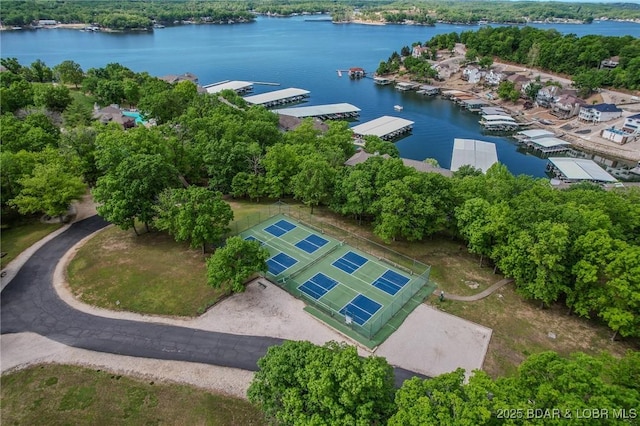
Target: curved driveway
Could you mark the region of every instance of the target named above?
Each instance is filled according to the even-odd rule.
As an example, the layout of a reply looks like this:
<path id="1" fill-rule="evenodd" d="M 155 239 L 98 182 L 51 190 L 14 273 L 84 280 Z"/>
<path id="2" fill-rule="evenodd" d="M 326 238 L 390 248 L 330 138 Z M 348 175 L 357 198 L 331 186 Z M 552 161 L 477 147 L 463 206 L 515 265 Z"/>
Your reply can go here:
<path id="1" fill-rule="evenodd" d="M 0 333 L 33 332 L 69 346 L 102 352 L 139 357 L 195 362 L 257 371 L 257 360 L 265 354 L 268 347 L 282 343 L 283 339 L 260 336 L 248 336 L 206 331 L 168 325 L 106 318 L 87 314 L 73 309 L 59 298 L 52 285 L 53 272 L 61 257 L 81 239 L 108 225 L 101 217 L 95 216 L 73 224 L 69 229 L 47 243 L 32 256 L 1 293 L 0 310 Z M 400 385 L 405 379 L 418 374 L 399 368 L 395 368 L 396 384 Z"/>

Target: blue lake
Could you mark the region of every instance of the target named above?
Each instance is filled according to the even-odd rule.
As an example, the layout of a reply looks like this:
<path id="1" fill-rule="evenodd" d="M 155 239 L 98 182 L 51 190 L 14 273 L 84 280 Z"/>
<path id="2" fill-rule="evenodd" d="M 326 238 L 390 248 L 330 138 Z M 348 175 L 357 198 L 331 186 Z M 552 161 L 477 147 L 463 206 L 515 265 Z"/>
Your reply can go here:
<path id="1" fill-rule="evenodd" d="M 23 64 L 29 64 L 40 58 L 51 67 L 68 59 L 78 62 L 83 68 L 102 67 L 111 62 L 118 62 L 138 72 L 146 71 L 158 76 L 191 72 L 197 75 L 202 85 L 223 80 L 242 80 L 280 83 L 282 87 L 298 87 L 312 92 L 307 105 L 347 102 L 362 108 L 360 123 L 385 115 L 399 116 L 415 122 L 413 133 L 396 143 L 403 157 L 419 160 L 434 158 L 444 167 L 449 167 L 454 138 L 469 138 L 496 142 L 499 160 L 513 173 L 544 177 L 545 160 L 520 152 L 509 138 L 484 135 L 478 123 L 479 116 L 462 110 L 450 102 L 436 98 L 426 98 L 414 93 L 400 93 L 392 87 L 377 87 L 371 79 L 353 80 L 338 77 L 336 70 L 359 66 L 372 73 L 380 62 L 405 45 L 418 41 L 426 41 L 436 34 L 474 30 L 479 27 L 440 24 L 434 27 L 394 25 L 378 26 L 347 24 L 343 26 L 315 17 L 275 18 L 259 17 L 255 23 L 232 25 L 185 25 L 165 28 L 146 33 L 109 34 L 59 29 L 0 33 L 1 57 L 16 57 Z M 640 30 L 639 24 L 604 21 L 588 25 L 557 24 L 549 25 L 535 24 L 541 28 L 554 28 L 562 33 L 616 35 L 637 35 Z M 270 91 L 273 87 L 256 85 L 254 93 Z M 393 108 L 398 103 L 405 108 L 397 113 Z"/>

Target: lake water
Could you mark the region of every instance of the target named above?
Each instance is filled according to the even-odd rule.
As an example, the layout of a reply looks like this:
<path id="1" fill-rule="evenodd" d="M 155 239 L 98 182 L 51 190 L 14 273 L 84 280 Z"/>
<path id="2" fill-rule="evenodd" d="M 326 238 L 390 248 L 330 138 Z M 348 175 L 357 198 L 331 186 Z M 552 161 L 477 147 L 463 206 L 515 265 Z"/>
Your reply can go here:
<path id="1" fill-rule="evenodd" d="M 393 51 L 417 41 L 426 41 L 436 34 L 474 30 L 479 27 L 440 24 L 434 27 L 394 25 L 382 26 L 333 24 L 324 17 L 300 17 L 287 18 L 258 17 L 255 23 L 232 25 L 185 25 L 158 29 L 153 32 L 116 34 L 85 32 L 63 29 L 1 32 L 0 39 L 2 57 L 16 57 L 23 64 L 29 64 L 39 58 L 51 67 L 69 59 L 77 62 L 85 69 L 104 66 L 112 62 L 118 62 L 138 72 L 146 71 L 158 76 L 191 72 L 197 75 L 202 85 L 223 80 L 240 80 L 281 83 L 281 88 L 298 87 L 312 92 L 306 105 L 348 102 L 361 108 L 360 123 L 385 115 L 398 116 L 415 122 L 413 133 L 396 143 L 402 156 L 413 159 L 435 158 L 444 167 L 449 168 L 454 138 L 469 138 L 496 142 L 499 160 L 514 174 L 525 174 L 542 177 L 547 161 L 521 152 L 509 138 L 483 135 L 478 122 L 480 116 L 461 110 L 450 102 L 437 98 L 428 98 L 412 93 L 401 93 L 389 86 L 376 86 L 370 78 L 354 81 L 345 76 L 338 77 L 337 70 L 358 66 L 372 73 Z M 554 28 L 562 33 L 616 35 L 637 35 L 640 30 L 639 24 L 605 21 L 588 25 L 557 24 L 533 26 L 545 29 Z M 275 87 L 255 85 L 254 94 L 270 91 Z M 397 104 L 403 105 L 403 111 L 397 113 L 392 107 Z"/>

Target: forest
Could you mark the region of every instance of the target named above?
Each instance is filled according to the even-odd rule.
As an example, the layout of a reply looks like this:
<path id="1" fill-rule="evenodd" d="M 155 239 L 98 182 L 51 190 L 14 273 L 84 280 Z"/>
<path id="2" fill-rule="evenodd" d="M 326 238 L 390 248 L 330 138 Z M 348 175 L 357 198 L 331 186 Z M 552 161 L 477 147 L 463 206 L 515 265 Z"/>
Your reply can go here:
<path id="1" fill-rule="evenodd" d="M 278 116 L 262 107 L 250 106 L 232 91 L 220 97 L 197 94 L 196 86 L 188 80 L 172 85 L 146 73 L 136 73 L 116 63 L 84 71 L 71 60 L 50 68 L 40 60 L 26 67 L 13 58 L 1 59 L 7 71 L 0 73 L 2 109 L 0 120 L 2 215 L 4 223 L 21 214 L 45 213 L 53 217 L 64 213 L 70 201 L 82 194 L 88 184 L 100 206 L 100 215 L 124 229 L 134 229 L 137 222 L 153 228 L 162 191 L 192 185 L 208 188 L 212 192 L 257 200 L 293 197 L 312 208 L 321 204 L 372 228 L 377 237 L 390 244 L 397 240 L 420 241 L 437 233 L 461 239 L 480 261 L 513 278 L 521 295 L 545 305 L 563 302 L 572 313 L 589 318 L 598 318 L 610 327 L 614 336 L 640 337 L 640 189 L 627 187 L 608 191 L 587 182 L 564 190 L 553 189 L 546 179 L 512 175 L 503 164 L 496 164 L 484 174 L 467 166 L 448 178 L 436 173 L 420 173 L 402 164 L 394 144 L 369 136 L 364 149 L 382 154 L 351 168 L 343 164 L 355 151 L 347 122 L 330 122 L 323 133 L 307 120 L 294 130 L 283 133 L 278 126 Z M 158 125 L 125 130 L 115 123 L 104 125 L 92 119 L 92 103 L 135 105 L 147 120 L 153 118 Z M 52 79 L 64 84 L 52 85 Z"/>
<path id="2" fill-rule="evenodd" d="M 307 1 L 254 0 L 213 2 L 204 0 L 147 0 L 125 1 L 86 0 L 68 1 L 38 0 L 4 0 L 0 20 L 7 26 L 25 26 L 38 19 L 53 19 L 62 23 L 75 23 L 98 24 L 108 28 L 122 30 L 151 27 L 152 23 L 171 24 L 176 21 L 227 23 L 232 22 L 251 22 L 256 14 L 267 14 L 285 16 L 300 14 L 330 13 L 335 22 L 351 21 L 357 15 L 359 19 L 378 21 L 383 20 L 388 23 L 414 23 L 432 25 L 438 22 L 473 24 L 483 21 L 497 23 L 525 23 L 535 21 L 571 20 L 578 22 L 590 23 L 595 19 L 603 17 L 610 19 L 640 19 L 640 5 L 633 3 L 574 3 L 521 1 L 516 8 L 510 1 L 491 2 L 481 1 L 447 2 L 438 0 L 399 2 L 376 0 Z"/>
<path id="3" fill-rule="evenodd" d="M 469 31 L 436 35 L 426 42 L 415 42 L 414 45 L 421 45 L 429 48 L 421 58 L 410 57 L 411 51 L 408 46 L 402 47 L 400 55 L 395 51 L 386 61 L 382 61 L 377 72 L 383 74 L 397 71 L 403 61 L 406 69 L 419 78 L 423 75 L 405 66 L 408 59 L 410 66 L 416 69 L 428 68 L 429 60 L 435 59 L 436 52 L 443 49 L 452 50 L 456 43 L 464 43 L 469 52 L 474 52 L 472 56 L 489 59 L 496 58 L 500 60 L 571 76 L 576 87 L 598 88 L 605 87 L 640 90 L 640 39 L 632 36 L 611 36 L 591 35 L 579 37 L 573 34 L 562 35 L 556 30 L 543 30 L 531 27 L 494 27 L 488 26 L 475 31 Z M 615 56 L 619 57 L 619 65 L 613 69 L 600 69 L 601 61 Z"/>

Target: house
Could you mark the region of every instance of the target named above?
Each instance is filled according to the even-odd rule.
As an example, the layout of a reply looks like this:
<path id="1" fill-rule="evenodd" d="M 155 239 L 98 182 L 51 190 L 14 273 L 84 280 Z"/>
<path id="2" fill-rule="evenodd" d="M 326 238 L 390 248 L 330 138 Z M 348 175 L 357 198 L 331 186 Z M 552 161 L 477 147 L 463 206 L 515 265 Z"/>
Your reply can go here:
<path id="1" fill-rule="evenodd" d="M 586 102 L 582 99 L 570 94 L 562 94 L 552 102 L 552 109 L 551 114 L 561 119 L 568 119 L 573 117 L 579 114 L 581 107 L 587 106 Z"/>
<path id="2" fill-rule="evenodd" d="M 485 76 L 486 73 L 475 67 L 468 67 L 463 70 L 462 77 L 463 79 L 468 81 L 470 83 L 475 84 L 479 83 L 481 79 Z"/>
<path id="3" fill-rule="evenodd" d="M 546 108 L 550 108 L 553 104 L 554 100 L 558 93 L 560 88 L 556 86 L 548 86 L 541 88 L 536 96 L 536 101 L 538 105 Z"/>
<path id="4" fill-rule="evenodd" d="M 490 70 L 488 74 L 485 76 L 485 80 L 488 84 L 493 85 L 499 85 L 502 80 L 506 77 L 503 73 L 492 70 Z"/>
<path id="5" fill-rule="evenodd" d="M 452 69 L 449 64 L 437 64 L 433 67 L 437 72 L 438 73 L 437 78 L 440 80 L 445 80 L 450 78 L 453 73 L 457 70 Z"/>
<path id="6" fill-rule="evenodd" d="M 425 46 L 417 45 L 413 47 L 412 52 L 412 57 L 415 58 L 422 58 L 424 53 L 424 55 L 428 55 L 429 53 L 429 48 Z"/>
<path id="7" fill-rule="evenodd" d="M 447 177 L 451 177 L 452 173 L 450 170 L 434 166 L 427 162 L 401 158 L 404 165 L 412 168 L 419 172 L 426 173 L 437 173 Z M 370 154 L 366 152 L 361 148 L 356 151 L 356 153 L 345 162 L 345 166 L 354 166 L 357 164 L 363 163 L 372 157 L 376 157 L 378 156 L 387 159 L 392 158 L 386 154 L 381 155 L 377 154 Z"/>
<path id="8" fill-rule="evenodd" d="M 198 84 L 198 77 L 191 73 L 188 72 L 181 75 L 169 75 L 161 77 L 160 78 L 160 79 L 172 84 L 174 84 L 183 81 L 190 81 L 194 83 L 194 84 Z"/>
<path id="9" fill-rule="evenodd" d="M 620 59 L 619 56 L 615 56 L 601 61 L 600 68 L 603 69 L 612 69 L 616 68 L 619 64 Z"/>
<path id="10" fill-rule="evenodd" d="M 99 120 L 101 123 L 106 124 L 112 122 L 120 124 L 124 129 L 132 128 L 136 126 L 135 118 L 124 115 L 120 108 L 115 105 L 110 105 L 99 110 L 96 104 L 94 108 L 93 118 Z"/>
<path id="11" fill-rule="evenodd" d="M 600 133 L 600 136 L 605 139 L 610 140 L 619 144 L 622 145 L 632 141 L 635 139 L 635 135 L 631 133 L 628 133 L 622 130 L 612 127 L 607 129 L 603 129 Z"/>
<path id="12" fill-rule="evenodd" d="M 622 114 L 622 109 L 617 108 L 615 104 L 609 104 L 601 103 L 603 104 L 590 105 L 581 107 L 579 113 L 579 119 L 582 121 L 595 123 L 608 121 L 620 117 Z"/>
<path id="13" fill-rule="evenodd" d="M 511 82 L 514 84 L 514 88 L 519 91 L 523 91 L 523 88 L 530 83 L 531 80 L 527 77 L 520 74 L 513 74 L 506 77 L 506 80 Z"/>
<path id="14" fill-rule="evenodd" d="M 626 118 L 624 123 L 622 127 L 622 130 L 628 133 L 635 134 L 640 134 L 640 114 L 636 114 Z"/>

